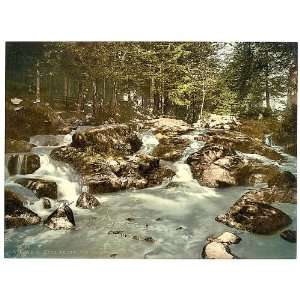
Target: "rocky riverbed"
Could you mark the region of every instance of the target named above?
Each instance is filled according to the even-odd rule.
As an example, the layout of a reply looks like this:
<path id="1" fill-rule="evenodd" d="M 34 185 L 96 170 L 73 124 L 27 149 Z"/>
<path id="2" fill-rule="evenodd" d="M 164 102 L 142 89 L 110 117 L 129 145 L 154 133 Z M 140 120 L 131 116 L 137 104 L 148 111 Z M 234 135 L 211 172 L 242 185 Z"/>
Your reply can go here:
<path id="1" fill-rule="evenodd" d="M 214 117 L 205 124 L 198 123 L 191 126 L 179 120 L 163 118 L 140 123 L 78 127 L 66 135 L 39 135 L 31 137 L 28 148 L 23 147 L 22 152 L 6 153 L 5 210 L 5 257 L 62 257 L 125 258 L 296 258 L 296 243 L 287 240 L 295 241 L 296 219 L 296 158 L 286 154 L 278 147 L 267 146 L 259 140 L 239 132 L 239 122 L 234 118 L 218 119 Z M 236 236 L 236 243 L 227 240 Z"/>

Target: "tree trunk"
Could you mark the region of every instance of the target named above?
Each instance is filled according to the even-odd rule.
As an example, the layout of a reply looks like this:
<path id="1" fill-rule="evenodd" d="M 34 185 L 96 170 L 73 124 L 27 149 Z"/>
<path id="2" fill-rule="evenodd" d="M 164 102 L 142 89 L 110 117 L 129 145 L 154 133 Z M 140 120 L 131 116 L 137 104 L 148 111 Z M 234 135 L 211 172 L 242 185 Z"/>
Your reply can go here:
<path id="1" fill-rule="evenodd" d="M 66 110 L 68 107 L 68 98 L 67 100 L 68 94 L 68 79 L 66 75 L 64 75 L 64 97 Z"/>
<path id="2" fill-rule="evenodd" d="M 81 112 L 83 109 L 83 86 L 82 82 L 79 82 L 78 89 L 78 112 Z"/>
<path id="3" fill-rule="evenodd" d="M 164 91 L 164 100 L 163 113 L 166 114 L 169 112 L 170 104 L 169 98 L 169 94 L 168 91 Z"/>
<path id="4" fill-rule="evenodd" d="M 203 111 L 205 100 L 205 96 L 206 92 L 205 87 L 205 82 L 203 81 L 202 96 L 202 100 L 200 114 L 200 118 L 201 120 L 203 115 Z"/>
<path id="5" fill-rule="evenodd" d="M 93 84 L 93 90 L 92 105 L 92 113 L 94 117 L 96 113 L 96 109 L 97 93 L 97 87 L 95 79 L 92 84 Z"/>
<path id="6" fill-rule="evenodd" d="M 288 85 L 288 90 L 287 105 L 289 108 L 293 106 L 293 105 L 297 105 L 297 77 L 298 79 L 297 65 L 293 63 L 290 68 L 289 70 Z"/>
<path id="7" fill-rule="evenodd" d="M 270 112 L 271 111 L 270 98 L 269 75 L 269 56 L 267 51 L 266 56 L 266 63 L 265 80 L 265 91 L 266 107 L 268 112 Z"/>
<path id="8" fill-rule="evenodd" d="M 39 61 L 37 61 L 36 78 L 36 102 L 40 102 L 40 74 L 39 65 Z"/>

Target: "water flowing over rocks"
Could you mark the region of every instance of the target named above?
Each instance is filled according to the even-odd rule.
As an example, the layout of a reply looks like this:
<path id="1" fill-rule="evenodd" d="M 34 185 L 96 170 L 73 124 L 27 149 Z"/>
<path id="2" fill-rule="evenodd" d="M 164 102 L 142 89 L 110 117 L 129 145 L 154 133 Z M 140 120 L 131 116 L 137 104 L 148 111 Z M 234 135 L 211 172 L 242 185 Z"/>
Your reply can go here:
<path id="1" fill-rule="evenodd" d="M 280 236 L 287 241 L 291 242 L 292 243 L 296 243 L 297 237 L 297 232 L 293 230 L 286 230 L 282 232 L 281 231 Z"/>
<path id="2" fill-rule="evenodd" d="M 95 208 L 101 205 L 101 204 L 96 197 L 91 194 L 84 192 L 83 191 L 77 200 L 76 205 L 78 207 L 80 207 L 86 209 L 90 209 Z"/>
<path id="3" fill-rule="evenodd" d="M 71 209 L 68 205 L 64 204 L 60 206 L 52 213 L 52 214 L 48 216 L 44 223 L 47 227 L 53 230 L 62 230 L 60 229 L 66 230 L 74 228 L 76 226 L 73 213 Z"/>
<path id="4" fill-rule="evenodd" d="M 15 182 L 33 191 L 39 198 L 44 197 L 48 197 L 53 199 L 57 199 L 57 185 L 55 181 L 46 180 L 37 178 L 30 178 L 24 177 L 26 178 L 17 178 Z"/>
<path id="5" fill-rule="evenodd" d="M 36 170 L 40 168 L 40 160 L 39 156 L 35 154 L 30 153 L 28 154 L 13 154 L 9 156 L 7 164 L 8 172 L 9 170 L 10 175 L 21 174 L 31 174 L 35 172 Z"/>
<path id="6" fill-rule="evenodd" d="M 84 183 L 89 187 L 89 192 L 94 193 L 100 193 L 115 192 L 121 190 L 132 188 L 139 189 L 156 185 L 161 184 L 164 178 L 169 178 L 175 175 L 171 168 L 161 165 L 158 159 L 154 157 L 141 154 L 131 155 L 141 148 L 141 142 L 135 133 L 131 131 L 129 127 L 125 125 L 112 125 L 108 126 L 101 126 L 101 128 L 90 128 L 74 134 L 71 146 L 66 146 L 55 149 L 51 152 L 51 158 L 69 163 L 82 175 Z"/>
<path id="7" fill-rule="evenodd" d="M 41 218 L 35 213 L 23 205 L 23 201 L 19 198 L 17 194 L 11 191 L 7 190 L 5 190 L 5 228 L 16 228 L 22 226 L 39 224 L 41 222 Z"/>
<path id="8" fill-rule="evenodd" d="M 216 221 L 220 222 L 230 227 L 260 234 L 270 234 L 275 232 L 289 225 L 292 221 L 290 217 L 286 214 L 280 210 L 269 205 L 265 203 L 261 203 L 252 201 L 247 199 L 247 195 L 244 195 L 233 205 L 225 215 L 220 215 L 216 217 Z"/>

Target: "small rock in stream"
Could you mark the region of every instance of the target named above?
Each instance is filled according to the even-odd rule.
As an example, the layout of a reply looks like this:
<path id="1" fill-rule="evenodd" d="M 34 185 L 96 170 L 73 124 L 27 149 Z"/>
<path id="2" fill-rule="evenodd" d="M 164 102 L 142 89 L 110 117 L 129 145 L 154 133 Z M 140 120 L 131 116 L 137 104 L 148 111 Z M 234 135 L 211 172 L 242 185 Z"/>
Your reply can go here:
<path id="1" fill-rule="evenodd" d="M 206 244 L 203 249 L 202 254 L 202 258 L 213 259 L 229 259 L 238 258 L 237 256 L 232 253 L 230 248 L 229 247 L 230 244 L 238 244 L 241 240 L 241 238 L 234 234 L 229 232 L 224 232 L 224 233 L 216 237 L 209 237 Z"/>
<path id="2" fill-rule="evenodd" d="M 180 230 L 184 229 L 182 226 L 178 226 L 180 227 L 176 228 L 176 230 Z"/>
<path id="3" fill-rule="evenodd" d="M 282 232 L 281 231 L 280 236 L 287 241 L 292 243 L 296 243 L 297 237 L 297 232 L 293 230 L 286 230 Z"/>
<path id="4" fill-rule="evenodd" d="M 71 209 L 68 205 L 64 204 L 63 205 L 59 207 L 50 215 L 48 217 L 45 221 L 44 224 L 51 229 L 55 230 L 66 229 L 71 229 L 75 227 L 76 226 L 73 213 Z"/>
<path id="5" fill-rule="evenodd" d="M 226 244 L 221 243 L 217 242 L 209 242 L 203 249 L 202 254 L 202 258 L 207 259 L 231 259 L 238 258 L 233 254 L 232 254 L 230 249 L 228 245 Z"/>
<path id="6" fill-rule="evenodd" d="M 43 203 L 43 208 L 46 209 L 50 209 L 51 207 L 51 203 L 49 198 L 44 198 L 42 199 Z"/>
<path id="7" fill-rule="evenodd" d="M 82 193 L 81 193 L 76 203 L 76 207 L 79 207 L 85 209 L 92 209 L 97 207 L 101 205 L 101 204 L 96 197 L 89 193 L 85 192 L 84 192 Z"/>
<path id="8" fill-rule="evenodd" d="M 135 218 L 130 217 L 125 219 L 130 222 L 136 221 L 135 220 Z"/>

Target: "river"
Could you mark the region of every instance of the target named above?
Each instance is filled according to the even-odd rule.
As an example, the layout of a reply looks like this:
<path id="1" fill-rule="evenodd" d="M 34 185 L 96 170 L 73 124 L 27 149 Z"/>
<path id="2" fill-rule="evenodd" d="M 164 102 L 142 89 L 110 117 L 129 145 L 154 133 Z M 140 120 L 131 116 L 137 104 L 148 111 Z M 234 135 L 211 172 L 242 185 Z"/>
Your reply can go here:
<path id="1" fill-rule="evenodd" d="M 48 136 L 42 135 L 32 137 L 30 142 L 38 146 L 33 147 L 32 152 L 39 155 L 42 166 L 32 174 L 9 176 L 6 171 L 5 187 L 22 194 L 29 201 L 25 205 L 44 219 L 59 206 L 59 200 L 68 202 L 73 211 L 76 224 L 76 230 L 51 230 L 41 224 L 5 230 L 5 257 L 62 258 L 200 258 L 202 249 L 208 236 L 230 231 L 240 236 L 242 240 L 239 244 L 231 246 L 232 252 L 242 258 L 296 258 L 296 244 L 289 243 L 281 238 L 279 234 L 267 235 L 260 235 L 233 229 L 215 221 L 216 216 L 227 211 L 230 206 L 246 191 L 252 188 L 245 186 L 214 189 L 202 186 L 193 178 L 189 165 L 184 162 L 188 156 L 202 147 L 205 144 L 192 138 L 200 132 L 195 131 L 183 136 L 191 139 L 190 146 L 186 149 L 181 159 L 173 164 L 176 173 L 171 182 L 163 182 L 161 186 L 139 190 L 130 190 L 108 194 L 95 195 L 103 203 L 100 207 L 92 210 L 77 208 L 75 204 L 78 197 L 85 188 L 81 183 L 79 175 L 68 165 L 54 160 L 49 157 L 51 150 L 58 146 L 67 145 L 71 140 L 72 134 L 64 136 Z M 51 200 L 52 209 L 44 209 L 42 203 L 31 191 L 15 183 L 16 177 L 32 177 L 55 180 L 58 187 L 58 201 Z M 258 159 L 267 164 L 277 164 L 283 170 L 288 170 L 296 175 L 296 158 L 285 154 L 286 161 L 280 164 L 258 155 L 241 154 L 250 159 Z M 140 151 L 150 154 L 158 143 L 154 135 L 149 131 L 142 134 L 143 145 Z M 296 231 L 296 205 L 283 203 L 273 205 L 288 214 L 293 221 L 289 228 Z M 112 231 L 124 231 L 124 235 L 107 233 Z M 152 237 L 153 241 L 145 241 L 144 237 Z M 134 240 L 133 236 L 142 237 Z M 283 151 L 277 147 L 277 151 Z"/>

